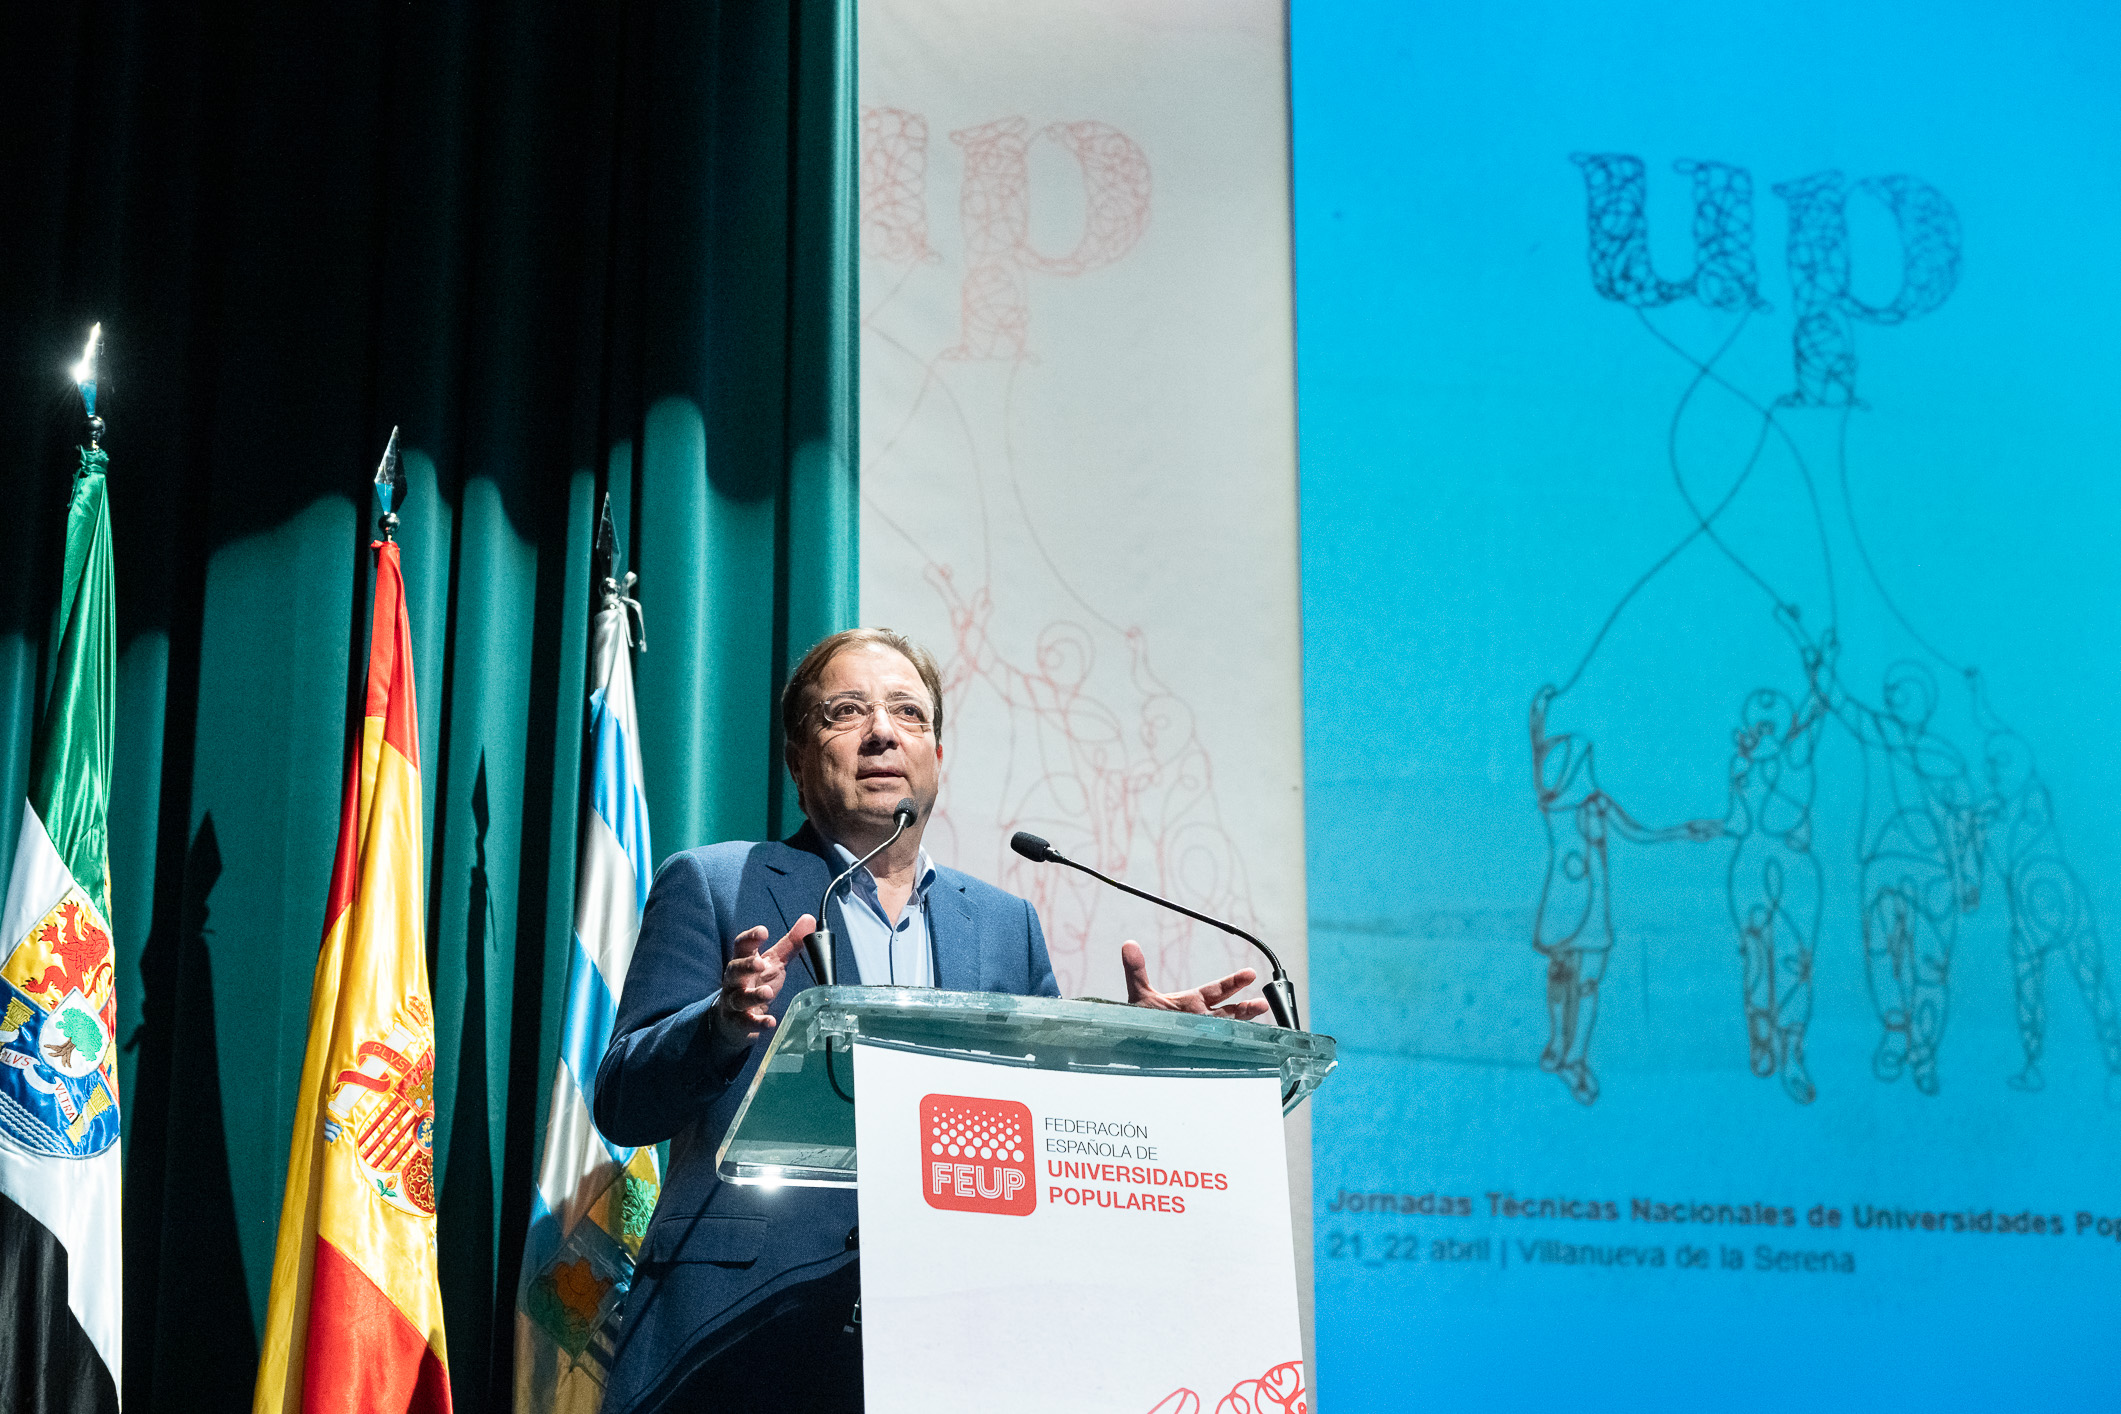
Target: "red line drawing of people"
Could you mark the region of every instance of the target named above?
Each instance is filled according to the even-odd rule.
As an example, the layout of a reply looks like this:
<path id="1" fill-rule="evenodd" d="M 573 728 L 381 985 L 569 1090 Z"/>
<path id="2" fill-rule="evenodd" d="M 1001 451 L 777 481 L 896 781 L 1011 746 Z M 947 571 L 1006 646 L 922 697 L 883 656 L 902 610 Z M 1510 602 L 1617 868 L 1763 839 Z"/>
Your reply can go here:
<path id="1" fill-rule="evenodd" d="M 1241 1380 L 1217 1402 L 1215 1414 L 1308 1414 L 1309 1402 L 1301 1361 L 1288 1361 L 1271 1368 L 1258 1378 Z M 1147 1414 L 1199 1414 L 1201 1403 L 1199 1395 L 1190 1388 L 1180 1387 L 1159 1401 Z"/>
<path id="2" fill-rule="evenodd" d="M 1038 635 L 1031 664 L 1020 666 L 1000 649 L 989 629 L 993 606 L 990 586 L 964 597 L 947 567 L 931 567 L 929 578 L 949 607 L 954 646 L 944 665 L 946 701 L 963 702 L 976 685 L 993 694 L 980 708 L 982 720 L 992 723 L 997 702 L 1006 713 L 1012 750 L 991 830 L 996 840 L 1026 828 L 1055 839 L 1102 871 L 1122 875 L 1148 865 L 1153 888 L 1247 927 L 1256 925 L 1241 853 L 1220 820 L 1211 761 L 1198 736 L 1191 708 L 1162 684 L 1149 665 L 1145 634 L 1136 627 L 1121 634 L 1135 698 L 1124 712 L 1088 690 L 1100 635 L 1084 623 L 1052 622 Z M 1001 869 L 1001 884 L 1033 901 L 1045 926 L 1057 974 L 1080 983 L 1088 974 L 1092 945 L 1109 950 L 1110 929 L 1099 924 L 1115 900 L 1112 892 L 1072 871 L 1042 869 L 1010 854 Z M 1170 975 L 1188 975 L 1195 925 L 1183 916 L 1158 911 L 1151 954 Z"/>

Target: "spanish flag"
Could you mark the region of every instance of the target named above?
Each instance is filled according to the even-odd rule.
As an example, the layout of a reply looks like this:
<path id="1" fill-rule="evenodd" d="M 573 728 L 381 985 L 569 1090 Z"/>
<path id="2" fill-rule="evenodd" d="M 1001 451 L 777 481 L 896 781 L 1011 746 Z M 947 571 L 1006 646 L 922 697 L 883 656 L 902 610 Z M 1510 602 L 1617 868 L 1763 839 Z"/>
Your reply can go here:
<path id="1" fill-rule="evenodd" d="M 254 1403 L 255 1414 L 427 1414 L 451 1409 L 435 1243 L 433 1024 L 423 942 L 422 805 L 412 660 L 398 547 L 377 541 L 376 582 L 363 728 L 357 757 L 349 762 L 325 933 L 314 979 L 309 1031 Z"/>

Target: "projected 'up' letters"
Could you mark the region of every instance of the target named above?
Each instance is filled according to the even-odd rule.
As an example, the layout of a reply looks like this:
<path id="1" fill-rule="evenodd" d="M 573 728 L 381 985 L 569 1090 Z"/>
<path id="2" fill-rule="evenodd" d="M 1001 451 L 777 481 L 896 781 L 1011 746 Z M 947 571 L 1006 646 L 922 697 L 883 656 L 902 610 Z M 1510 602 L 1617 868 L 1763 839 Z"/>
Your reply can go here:
<path id="1" fill-rule="evenodd" d="M 1896 298 L 1884 305 L 1870 305 L 1857 298 L 1851 288 L 1846 207 L 1849 187 L 1841 172 L 1827 171 L 1774 187 L 1789 208 L 1787 262 L 1793 291 L 1796 388 L 1787 400 L 1801 406 L 1835 406 L 1855 403 L 1856 358 L 1851 331 L 1852 319 L 1890 326 L 1926 314 L 1941 306 L 1956 285 L 1960 244 L 1959 220 L 1947 199 L 1931 185 L 1903 175 L 1866 179 L 1855 188 L 1882 201 L 1895 217 L 1901 241 L 1902 283 Z"/>
<path id="2" fill-rule="evenodd" d="M 1955 288 L 1960 258 L 1959 221 L 1948 199 L 1931 184 L 1901 174 L 1850 182 L 1830 169 L 1773 187 L 1788 209 L 1786 261 L 1792 291 L 1794 388 L 1780 400 L 1792 406 L 1851 406 L 1857 404 L 1854 322 L 1895 325 L 1934 311 Z M 1657 308 L 1690 297 L 1712 309 L 1762 313 L 1771 307 L 1759 296 L 1753 240 L 1752 183 L 1748 170 L 1720 162 L 1680 160 L 1674 170 L 1692 178 L 1694 269 L 1683 281 L 1659 277 L 1649 254 L 1645 164 L 1632 154 L 1573 154 L 1586 182 L 1590 272 L 1599 295 L 1637 309 Z M 1895 298 L 1883 304 L 1866 303 L 1852 291 L 1847 204 L 1852 190 L 1882 201 L 1895 219 L 1900 240 L 1901 282 Z"/>
<path id="3" fill-rule="evenodd" d="M 1656 308 L 1692 296 L 1711 308 L 1734 311 L 1770 308 L 1759 296 L 1752 233 L 1752 179 L 1745 169 L 1719 163 L 1680 161 L 1674 169 L 1693 177 L 1695 270 L 1685 281 L 1671 282 L 1657 277 L 1649 253 L 1645 168 L 1640 158 L 1618 154 L 1576 154 L 1570 159 L 1583 171 L 1589 195 L 1590 261 L 1593 283 L 1602 297 L 1638 308 Z"/>
<path id="4" fill-rule="evenodd" d="M 1051 123 L 1034 134 L 1025 118 L 1010 116 L 949 133 L 965 159 L 959 205 L 965 267 L 962 279 L 960 340 L 948 356 L 964 359 L 1022 359 L 1028 355 L 1029 306 L 1027 274 L 1072 277 L 1112 264 L 1136 246 L 1148 224 L 1152 178 L 1147 156 L 1132 138 L 1108 124 L 1091 120 Z M 929 241 L 926 204 L 929 133 L 925 117 L 894 108 L 870 108 L 863 112 L 861 169 L 863 242 L 867 253 L 894 263 L 923 263 L 939 258 Z M 1059 256 L 1040 252 L 1030 238 L 1030 147 L 1039 139 L 1056 143 L 1074 158 L 1082 174 L 1084 227 L 1073 249 Z"/>

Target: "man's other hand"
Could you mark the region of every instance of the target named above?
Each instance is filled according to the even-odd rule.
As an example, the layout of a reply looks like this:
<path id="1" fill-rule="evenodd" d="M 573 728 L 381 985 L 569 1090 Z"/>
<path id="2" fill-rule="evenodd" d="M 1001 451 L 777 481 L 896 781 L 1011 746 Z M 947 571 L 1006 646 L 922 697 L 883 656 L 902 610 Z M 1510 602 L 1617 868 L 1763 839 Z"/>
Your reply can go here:
<path id="1" fill-rule="evenodd" d="M 785 980 L 786 961 L 817 927 L 814 917 L 805 913 L 772 947 L 763 947 L 770 931 L 762 924 L 744 931 L 734 941 L 734 955 L 723 971 L 722 987 L 715 1008 L 717 1024 L 728 1041 L 750 1043 L 778 1024 L 770 1009 Z"/>
<path id="2" fill-rule="evenodd" d="M 1135 941 L 1129 940 L 1122 945 L 1121 960 L 1126 976 L 1129 1004 L 1151 1009 L 1213 1015 L 1234 1019 L 1255 1019 L 1268 1012 L 1268 1004 L 1262 999 L 1228 1002 L 1224 1000 L 1256 982 L 1257 973 L 1251 968 L 1243 968 L 1218 980 L 1187 991 L 1166 994 L 1158 991 L 1151 985 L 1143 951 Z"/>

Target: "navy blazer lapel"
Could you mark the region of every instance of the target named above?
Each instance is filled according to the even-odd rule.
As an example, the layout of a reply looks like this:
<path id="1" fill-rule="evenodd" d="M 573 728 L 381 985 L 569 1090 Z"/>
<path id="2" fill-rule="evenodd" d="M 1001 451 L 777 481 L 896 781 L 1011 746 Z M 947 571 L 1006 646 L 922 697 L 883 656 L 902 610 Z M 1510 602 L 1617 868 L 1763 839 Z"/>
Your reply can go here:
<path id="1" fill-rule="evenodd" d="M 980 935 L 962 885 L 939 870 L 929 895 L 929 919 L 936 962 L 936 986 L 942 990 L 980 991 Z"/>
<path id="2" fill-rule="evenodd" d="M 821 874 L 823 864 L 807 851 L 795 849 L 770 863 L 766 881 L 768 890 L 780 914 L 776 936 L 767 940 L 768 947 L 788 930 L 800 916 L 815 910 L 817 898 L 830 876 Z M 803 985 L 815 985 L 804 950 L 799 947 L 789 962 L 791 981 Z"/>

